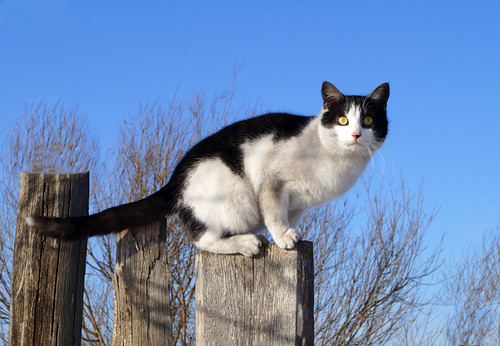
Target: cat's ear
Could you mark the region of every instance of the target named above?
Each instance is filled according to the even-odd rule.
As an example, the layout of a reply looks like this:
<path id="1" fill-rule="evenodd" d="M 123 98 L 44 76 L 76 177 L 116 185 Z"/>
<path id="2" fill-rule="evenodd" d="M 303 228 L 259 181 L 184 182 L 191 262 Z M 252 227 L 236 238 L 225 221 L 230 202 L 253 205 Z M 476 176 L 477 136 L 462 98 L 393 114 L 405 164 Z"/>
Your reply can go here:
<path id="1" fill-rule="evenodd" d="M 367 97 L 382 104 L 386 104 L 388 100 L 390 93 L 390 88 L 388 83 L 383 83 L 373 90 Z"/>
<path id="2" fill-rule="evenodd" d="M 330 108 L 331 104 L 335 103 L 339 103 L 344 101 L 344 96 L 334 85 L 329 82 L 325 81 L 322 85 L 322 87 L 321 92 L 325 108 Z"/>

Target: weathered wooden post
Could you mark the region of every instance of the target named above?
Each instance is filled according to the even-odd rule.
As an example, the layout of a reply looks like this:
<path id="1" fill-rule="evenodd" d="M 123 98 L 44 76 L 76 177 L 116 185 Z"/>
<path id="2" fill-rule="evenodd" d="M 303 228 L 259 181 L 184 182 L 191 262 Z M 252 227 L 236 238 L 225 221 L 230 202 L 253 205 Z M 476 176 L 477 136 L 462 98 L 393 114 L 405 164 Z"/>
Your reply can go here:
<path id="1" fill-rule="evenodd" d="M 166 241 L 166 221 L 163 219 L 149 225 L 136 229 L 125 230 L 118 235 L 116 266 L 113 282 L 115 294 L 113 345 L 172 345 L 172 319 L 170 313 L 170 300 L 169 283 L 170 277 Z"/>
<path id="2" fill-rule="evenodd" d="M 61 241 L 41 236 L 27 227 L 24 218 L 33 214 L 38 215 L 63 217 L 88 215 L 89 187 L 89 172 L 73 174 L 46 174 L 22 173 L 19 198 L 18 218 L 16 230 L 11 297 L 9 341 L 9 345 L 80 345 L 81 339 L 83 296 L 87 240 L 61 242 Z"/>
<path id="3" fill-rule="evenodd" d="M 313 307 L 314 303 L 313 282 L 313 247 L 311 242 L 299 242 L 294 250 L 283 250 L 272 244 L 263 248 L 258 258 L 249 258 L 242 256 L 225 256 L 203 252 L 196 255 L 196 341 L 198 345 L 313 345 L 314 333 Z"/>

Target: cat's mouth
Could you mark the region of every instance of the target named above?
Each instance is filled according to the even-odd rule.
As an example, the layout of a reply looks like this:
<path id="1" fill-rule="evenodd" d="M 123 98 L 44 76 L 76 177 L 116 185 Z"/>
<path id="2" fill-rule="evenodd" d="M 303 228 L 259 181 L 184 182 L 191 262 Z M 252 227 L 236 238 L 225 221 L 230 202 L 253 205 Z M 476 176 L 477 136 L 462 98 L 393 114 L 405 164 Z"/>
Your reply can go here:
<path id="1" fill-rule="evenodd" d="M 364 146 L 364 143 L 363 143 L 356 139 L 353 140 L 348 143 L 347 142 L 347 146 L 352 147 Z"/>
<path id="2" fill-rule="evenodd" d="M 349 151 L 363 151 L 363 152 L 371 145 L 365 141 L 355 140 L 351 140 L 353 141 L 349 141 L 346 143 L 344 143 L 345 148 Z"/>

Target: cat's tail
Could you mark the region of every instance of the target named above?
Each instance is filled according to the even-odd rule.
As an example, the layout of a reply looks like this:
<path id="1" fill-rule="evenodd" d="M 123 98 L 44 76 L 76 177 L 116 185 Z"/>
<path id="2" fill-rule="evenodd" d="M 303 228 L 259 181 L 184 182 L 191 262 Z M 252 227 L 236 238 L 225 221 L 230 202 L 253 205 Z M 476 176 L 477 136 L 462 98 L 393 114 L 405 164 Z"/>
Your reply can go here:
<path id="1" fill-rule="evenodd" d="M 35 229 L 39 234 L 62 239 L 76 239 L 119 232 L 126 228 L 131 228 L 141 226 L 155 221 L 173 212 L 175 200 L 169 191 L 164 188 L 142 200 L 110 208 L 98 213 L 88 216 L 63 218 L 36 216 L 28 216 L 26 219 L 27 224 Z"/>

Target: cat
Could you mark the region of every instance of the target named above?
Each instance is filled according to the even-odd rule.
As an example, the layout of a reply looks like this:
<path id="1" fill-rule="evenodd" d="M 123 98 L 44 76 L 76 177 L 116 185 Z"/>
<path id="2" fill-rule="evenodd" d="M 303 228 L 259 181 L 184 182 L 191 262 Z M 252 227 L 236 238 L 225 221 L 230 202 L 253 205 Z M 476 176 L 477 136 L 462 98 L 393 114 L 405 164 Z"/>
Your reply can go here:
<path id="1" fill-rule="evenodd" d="M 111 208 L 90 216 L 59 218 L 32 216 L 26 218 L 27 224 L 43 235 L 65 239 L 74 239 L 117 232 L 149 223 L 163 217 L 177 213 L 198 249 L 220 254 L 242 254 L 246 256 L 256 256 L 267 239 L 260 233 L 267 228 L 278 247 L 293 249 L 301 237 L 294 227 L 304 211 L 311 207 L 333 200 L 350 189 L 361 175 L 373 155 L 383 144 L 388 132 L 388 123 L 386 109 L 390 91 L 388 83 L 381 84 L 367 96 L 344 96 L 332 83 L 324 82 L 321 90 L 323 105 L 320 113 L 315 116 L 303 116 L 281 113 L 270 113 L 237 122 L 224 128 L 193 146 L 179 162 L 167 184 L 157 192 L 141 200 Z"/>

